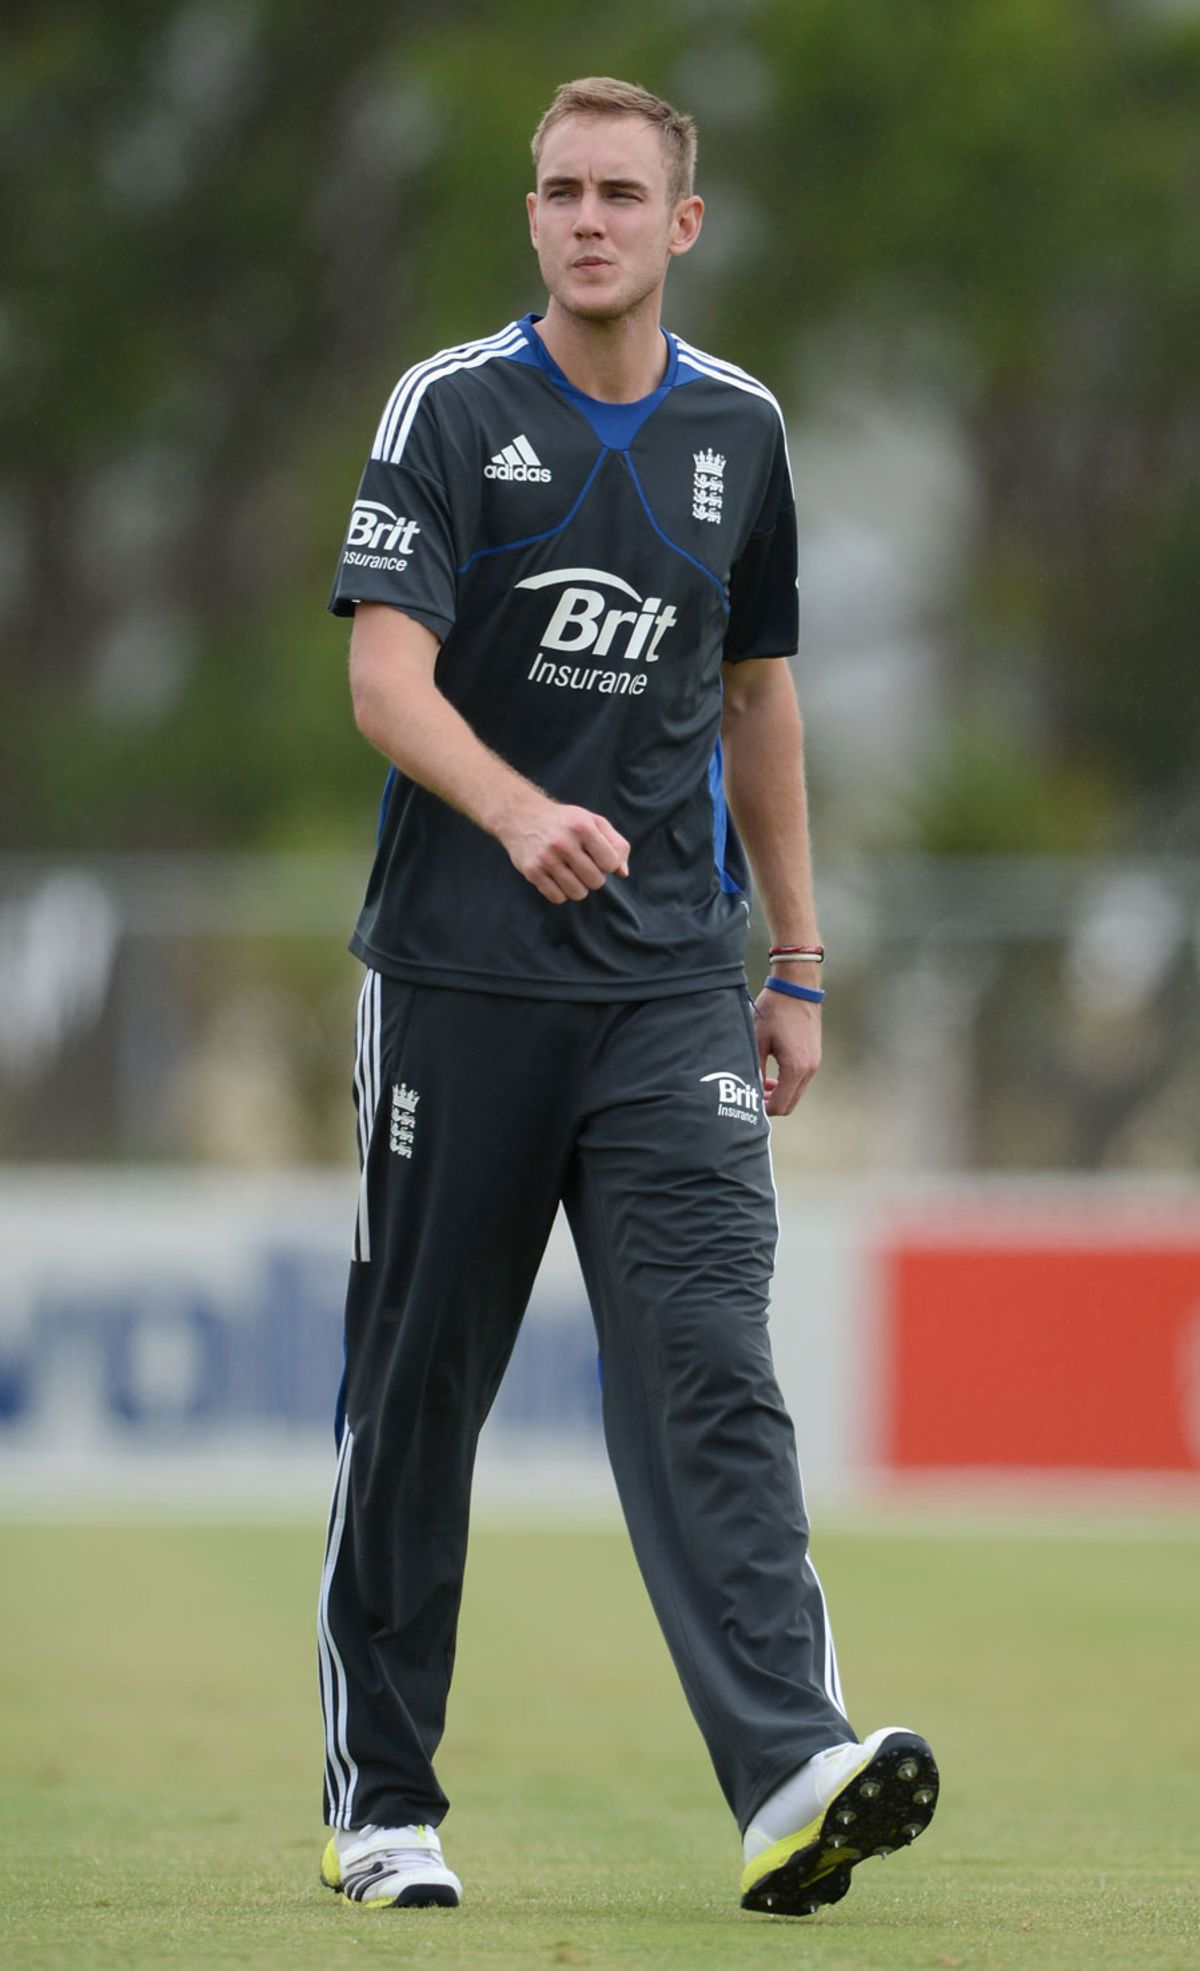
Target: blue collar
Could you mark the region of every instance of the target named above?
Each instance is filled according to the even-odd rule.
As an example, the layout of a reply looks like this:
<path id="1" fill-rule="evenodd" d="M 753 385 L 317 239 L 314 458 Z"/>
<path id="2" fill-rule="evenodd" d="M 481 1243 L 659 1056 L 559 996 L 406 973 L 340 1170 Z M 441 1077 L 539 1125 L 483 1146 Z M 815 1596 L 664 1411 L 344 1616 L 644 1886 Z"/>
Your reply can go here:
<path id="1" fill-rule="evenodd" d="M 519 352 L 516 360 L 532 361 L 542 370 L 554 387 L 570 400 L 587 420 L 601 443 L 607 448 L 620 451 L 628 449 L 641 427 L 663 403 L 677 380 L 678 350 L 675 338 L 666 329 L 661 330 L 668 345 L 668 361 L 662 381 L 652 394 L 630 403 L 611 403 L 591 397 L 573 385 L 550 354 L 534 325 L 542 316 L 530 312 L 517 324 L 524 332 L 529 355 L 523 357 Z"/>

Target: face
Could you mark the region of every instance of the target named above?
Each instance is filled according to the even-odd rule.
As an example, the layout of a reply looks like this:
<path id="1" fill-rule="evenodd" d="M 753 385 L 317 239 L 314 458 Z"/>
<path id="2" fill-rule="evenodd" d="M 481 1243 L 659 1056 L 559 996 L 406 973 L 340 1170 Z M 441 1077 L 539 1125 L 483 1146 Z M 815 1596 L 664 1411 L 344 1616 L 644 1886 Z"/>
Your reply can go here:
<path id="1" fill-rule="evenodd" d="M 703 207 L 697 196 L 670 202 L 664 145 L 656 128 L 638 116 L 574 116 L 564 118 L 547 133 L 539 166 L 537 190 L 527 198 L 531 235 L 551 301 L 572 315 L 592 321 L 612 321 L 652 302 L 655 313 L 670 258 L 689 250 L 699 232 Z"/>

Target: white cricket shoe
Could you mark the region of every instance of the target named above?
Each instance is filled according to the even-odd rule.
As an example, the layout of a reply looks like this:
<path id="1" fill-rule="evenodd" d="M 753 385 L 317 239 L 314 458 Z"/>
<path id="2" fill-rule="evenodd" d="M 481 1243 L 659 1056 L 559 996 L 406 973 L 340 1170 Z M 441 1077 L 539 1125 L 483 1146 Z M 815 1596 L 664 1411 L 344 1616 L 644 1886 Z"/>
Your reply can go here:
<path id="1" fill-rule="evenodd" d="M 436 1829 L 422 1825 L 387 1827 L 369 1825 L 359 1829 L 333 1833 L 323 1853 L 320 1874 L 325 1886 L 366 1907 L 458 1907 L 462 1898 L 462 1884 L 445 1863 Z"/>
<path id="2" fill-rule="evenodd" d="M 763 1804 L 745 1835 L 742 1907 L 780 1915 L 807 1915 L 844 1897 L 851 1885 L 851 1870 L 860 1862 L 910 1844 L 929 1824 L 937 1802 L 939 1777 L 932 1750 L 924 1739 L 903 1727 L 887 1727 L 873 1733 L 862 1743 L 839 1744 L 813 1757 Z"/>

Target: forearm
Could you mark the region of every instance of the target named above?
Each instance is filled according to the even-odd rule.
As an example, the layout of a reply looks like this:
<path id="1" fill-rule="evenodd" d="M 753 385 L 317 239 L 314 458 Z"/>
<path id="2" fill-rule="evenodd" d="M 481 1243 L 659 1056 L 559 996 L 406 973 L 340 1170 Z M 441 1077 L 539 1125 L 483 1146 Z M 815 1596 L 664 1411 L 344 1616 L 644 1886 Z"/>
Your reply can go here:
<path id="1" fill-rule="evenodd" d="M 629 842 L 602 816 L 554 800 L 490 749 L 437 686 L 434 675 L 439 649 L 436 637 L 422 625 L 383 606 L 359 605 L 351 640 L 350 677 L 356 721 L 362 734 L 406 775 L 495 837 L 520 873 L 552 903 L 581 900 L 614 873 L 627 875 Z"/>
<path id="2" fill-rule="evenodd" d="M 804 764 L 803 727 L 789 671 L 783 660 L 772 660 L 768 687 L 741 698 L 729 693 L 723 732 L 726 794 L 750 864 L 773 944 L 811 946 L 819 943 L 813 884 Z"/>
<path id="3" fill-rule="evenodd" d="M 754 660 L 735 668 L 726 681 L 726 711 L 723 727 L 726 790 L 733 817 L 748 853 L 773 944 L 808 947 L 819 943 L 813 893 L 803 755 L 803 731 L 790 673 L 784 660 Z M 769 1114 L 777 1118 L 791 1112 L 816 1073 L 821 1058 L 819 964 L 790 960 L 777 966 L 782 986 L 764 987 L 755 1005 L 757 1039 Z M 779 1072 L 771 1077 L 767 1065 L 773 1058 Z"/>
<path id="4" fill-rule="evenodd" d="M 374 675 L 360 672 L 354 691 L 355 718 L 363 735 L 406 775 L 490 833 L 499 837 L 516 807 L 539 791 L 481 740 L 422 667 L 415 664 Z"/>

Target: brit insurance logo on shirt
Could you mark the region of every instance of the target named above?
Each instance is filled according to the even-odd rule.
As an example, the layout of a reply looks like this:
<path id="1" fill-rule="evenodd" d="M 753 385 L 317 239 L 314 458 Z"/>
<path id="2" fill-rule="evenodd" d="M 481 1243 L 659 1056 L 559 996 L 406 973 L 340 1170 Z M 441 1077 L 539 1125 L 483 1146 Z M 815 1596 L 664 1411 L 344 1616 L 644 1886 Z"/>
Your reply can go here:
<path id="1" fill-rule="evenodd" d="M 643 596 L 622 577 L 596 568 L 568 568 L 541 573 L 514 584 L 517 591 L 550 592 L 554 604 L 538 638 L 538 649 L 528 673 L 529 682 L 603 695 L 637 697 L 646 691 L 651 673 L 647 667 L 659 661 L 661 645 L 679 620 L 675 605 L 658 595 Z"/>
<path id="2" fill-rule="evenodd" d="M 345 564 L 353 567 L 401 572 L 407 568 L 414 541 L 422 530 L 416 522 L 396 513 L 384 503 L 360 498 L 356 500 L 352 513 L 343 558 Z"/>

